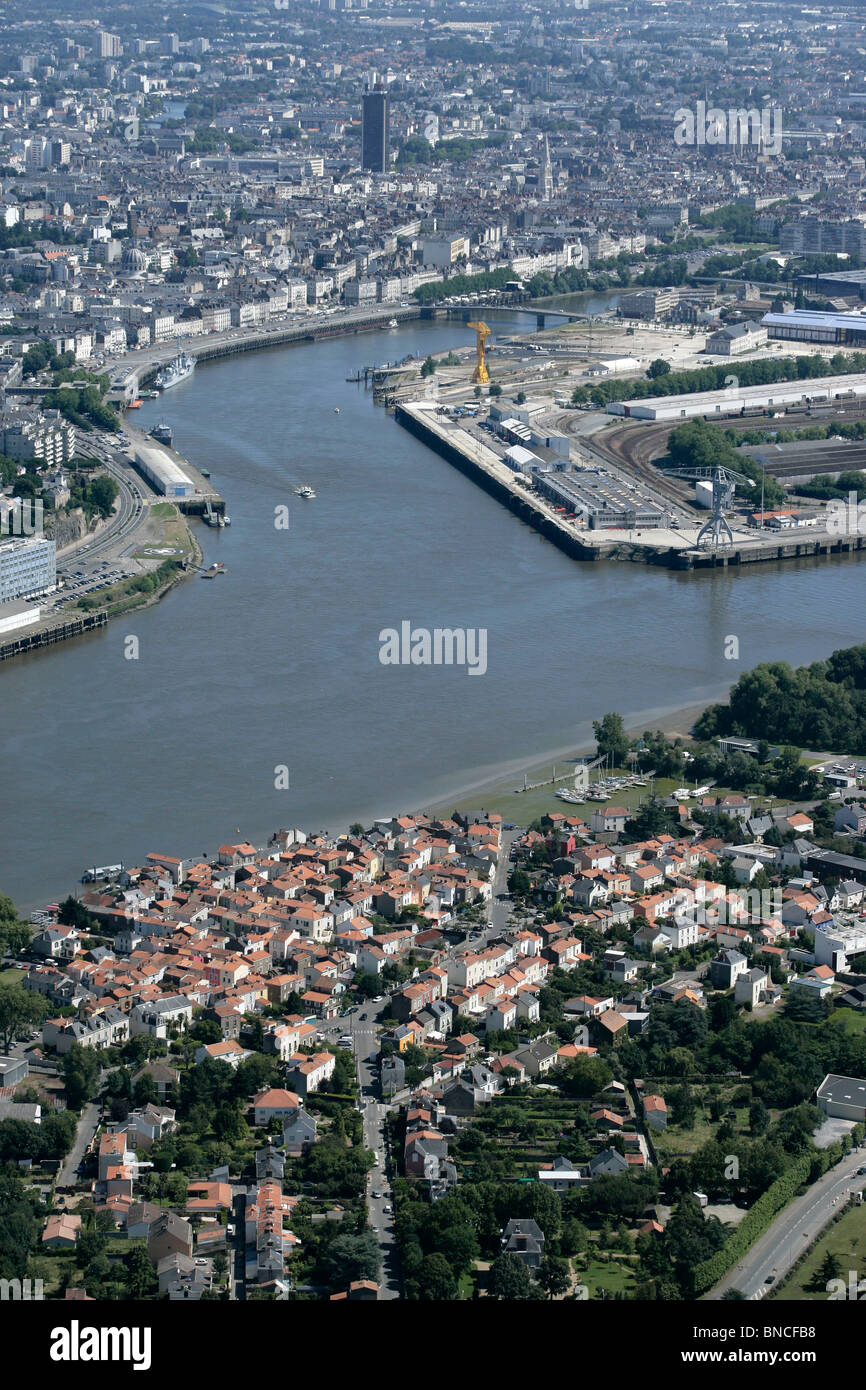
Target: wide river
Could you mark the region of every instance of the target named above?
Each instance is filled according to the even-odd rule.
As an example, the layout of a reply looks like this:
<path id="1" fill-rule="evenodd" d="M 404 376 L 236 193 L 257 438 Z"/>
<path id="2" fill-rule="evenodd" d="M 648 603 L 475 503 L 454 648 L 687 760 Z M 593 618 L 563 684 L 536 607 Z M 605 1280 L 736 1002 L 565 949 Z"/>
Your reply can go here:
<path id="1" fill-rule="evenodd" d="M 168 419 L 180 451 L 207 468 L 226 499 L 233 526 L 217 533 L 196 523 L 206 560 L 222 559 L 228 572 L 210 583 L 192 577 L 155 607 L 112 621 L 104 631 L 2 666 L 0 756 L 5 785 L 0 888 L 26 910 L 72 890 L 85 865 L 138 861 L 145 853 L 210 853 L 239 834 L 261 844 L 277 826 L 328 829 L 434 803 L 507 768 L 581 745 L 605 710 L 648 718 L 721 695 L 742 671 L 762 660 L 811 661 L 863 638 L 863 565 L 855 560 L 750 567 L 748 573 L 683 574 L 633 565 L 574 563 L 400 427 L 347 378 L 358 366 L 444 349 L 473 337 L 461 324 L 416 322 L 396 330 L 244 356 L 200 367 L 190 380 L 139 411 L 138 425 Z M 379 633 L 406 620 L 416 626 L 487 629 L 488 665 L 483 677 L 456 667 L 381 665 Z M 499 332 L 534 327 L 534 319 L 498 319 Z M 315 486 L 317 500 L 302 501 L 292 491 L 301 482 Z M 740 661 L 725 660 L 725 639 L 738 637 Z M 139 660 L 124 659 L 128 635 L 139 638 Z M 275 527 L 275 508 L 289 507 L 289 529 Z"/>

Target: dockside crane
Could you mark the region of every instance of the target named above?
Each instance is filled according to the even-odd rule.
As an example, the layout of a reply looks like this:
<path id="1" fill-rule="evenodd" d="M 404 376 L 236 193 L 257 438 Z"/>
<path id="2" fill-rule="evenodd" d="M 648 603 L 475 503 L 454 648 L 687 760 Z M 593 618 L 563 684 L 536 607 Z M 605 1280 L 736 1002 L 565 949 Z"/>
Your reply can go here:
<path id="1" fill-rule="evenodd" d="M 731 507 L 736 485 L 752 486 L 752 480 L 736 471 L 721 465 L 707 467 L 664 469 L 664 476 L 677 477 L 694 481 L 712 481 L 712 505 L 711 516 L 697 534 L 697 548 L 715 551 L 734 547 L 734 538 L 724 513 Z"/>
<path id="2" fill-rule="evenodd" d="M 467 326 L 476 332 L 476 366 L 472 379 L 475 384 L 486 384 L 490 381 L 485 359 L 485 345 L 492 332 L 488 325 L 482 321 L 471 321 Z"/>

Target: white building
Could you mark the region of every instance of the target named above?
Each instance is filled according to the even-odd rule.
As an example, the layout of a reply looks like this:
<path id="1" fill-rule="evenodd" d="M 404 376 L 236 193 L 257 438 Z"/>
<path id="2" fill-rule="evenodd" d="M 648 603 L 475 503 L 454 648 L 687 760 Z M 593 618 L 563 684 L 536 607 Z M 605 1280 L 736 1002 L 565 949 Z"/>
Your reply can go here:
<path id="1" fill-rule="evenodd" d="M 29 598 L 52 592 L 56 587 L 56 542 L 41 535 L 22 538 L 13 538 L 0 543 L 0 604 L 19 598 Z"/>

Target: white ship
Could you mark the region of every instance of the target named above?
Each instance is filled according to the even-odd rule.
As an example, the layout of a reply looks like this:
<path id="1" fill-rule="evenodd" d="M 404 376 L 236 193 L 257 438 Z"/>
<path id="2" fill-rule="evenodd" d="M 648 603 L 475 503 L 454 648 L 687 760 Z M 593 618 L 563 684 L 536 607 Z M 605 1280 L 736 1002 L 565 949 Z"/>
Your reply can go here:
<path id="1" fill-rule="evenodd" d="M 185 352 L 181 350 L 156 377 L 155 386 L 161 390 L 166 390 L 178 384 L 192 374 L 196 364 L 196 360 Z"/>

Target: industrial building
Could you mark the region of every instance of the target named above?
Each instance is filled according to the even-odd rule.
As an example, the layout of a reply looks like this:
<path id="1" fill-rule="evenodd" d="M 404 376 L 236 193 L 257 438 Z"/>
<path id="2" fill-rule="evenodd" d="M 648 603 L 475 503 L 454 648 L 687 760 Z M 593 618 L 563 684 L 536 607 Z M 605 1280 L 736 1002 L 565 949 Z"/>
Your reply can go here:
<path id="1" fill-rule="evenodd" d="M 786 313 L 767 313 L 761 321 L 771 339 L 804 343 L 810 342 L 831 345 L 858 347 L 866 346 L 866 315 L 853 313 L 836 313 L 808 310 L 794 310 Z"/>
<path id="2" fill-rule="evenodd" d="M 707 337 L 705 347 L 707 353 L 713 355 L 731 356 L 754 350 L 767 342 L 768 332 L 765 324 L 752 321 L 726 325 Z"/>
<path id="3" fill-rule="evenodd" d="M 563 507 L 585 521 L 590 529 L 618 528 L 629 529 L 656 528 L 664 523 L 665 515 L 661 507 L 647 498 L 635 488 L 619 483 L 613 476 L 596 469 L 565 471 L 553 471 L 535 475 L 535 486 L 538 493 L 556 506 Z"/>
<path id="4" fill-rule="evenodd" d="M 701 416 L 710 417 L 771 410 L 784 411 L 786 407 L 848 401 L 866 398 L 866 374 L 783 382 L 675 396 L 647 398 L 607 403 L 606 410 L 608 414 L 655 421 L 675 421 Z"/>
<path id="5" fill-rule="evenodd" d="M 821 292 L 831 296 L 866 299 L 866 269 L 824 271 L 814 275 L 797 275 L 797 282 L 806 289 L 816 293 Z"/>
<path id="6" fill-rule="evenodd" d="M 21 628 L 31 626 L 38 622 L 40 615 L 40 608 L 27 600 L 20 599 L 0 604 L 0 636 Z"/>
<path id="7" fill-rule="evenodd" d="M 151 444 L 136 443 L 134 450 L 135 463 L 142 475 L 155 491 L 164 496 L 183 499 L 192 497 L 195 492 L 195 487 L 181 467 L 163 449 Z"/>
<path id="8" fill-rule="evenodd" d="M 866 467 L 866 443 L 844 439 L 798 440 L 781 443 L 774 442 L 760 445 L 741 446 L 740 452 L 750 457 L 771 476 L 786 485 L 819 477 L 830 482 L 846 471 L 863 471 Z"/>
<path id="9" fill-rule="evenodd" d="M 827 1075 L 816 1093 L 816 1102 L 819 1110 L 828 1116 L 862 1123 L 866 1118 L 866 1080 L 831 1073 Z"/>
<path id="10" fill-rule="evenodd" d="M 30 598 L 53 591 L 56 586 L 56 546 L 54 540 L 43 536 L 8 539 L 0 544 L 0 603 L 7 603 L 15 599 Z"/>
<path id="11" fill-rule="evenodd" d="M 652 288 L 620 296 L 619 308 L 623 316 L 637 318 L 648 321 L 668 314 L 678 305 L 680 298 L 680 290 L 672 287 L 654 289 Z"/>

